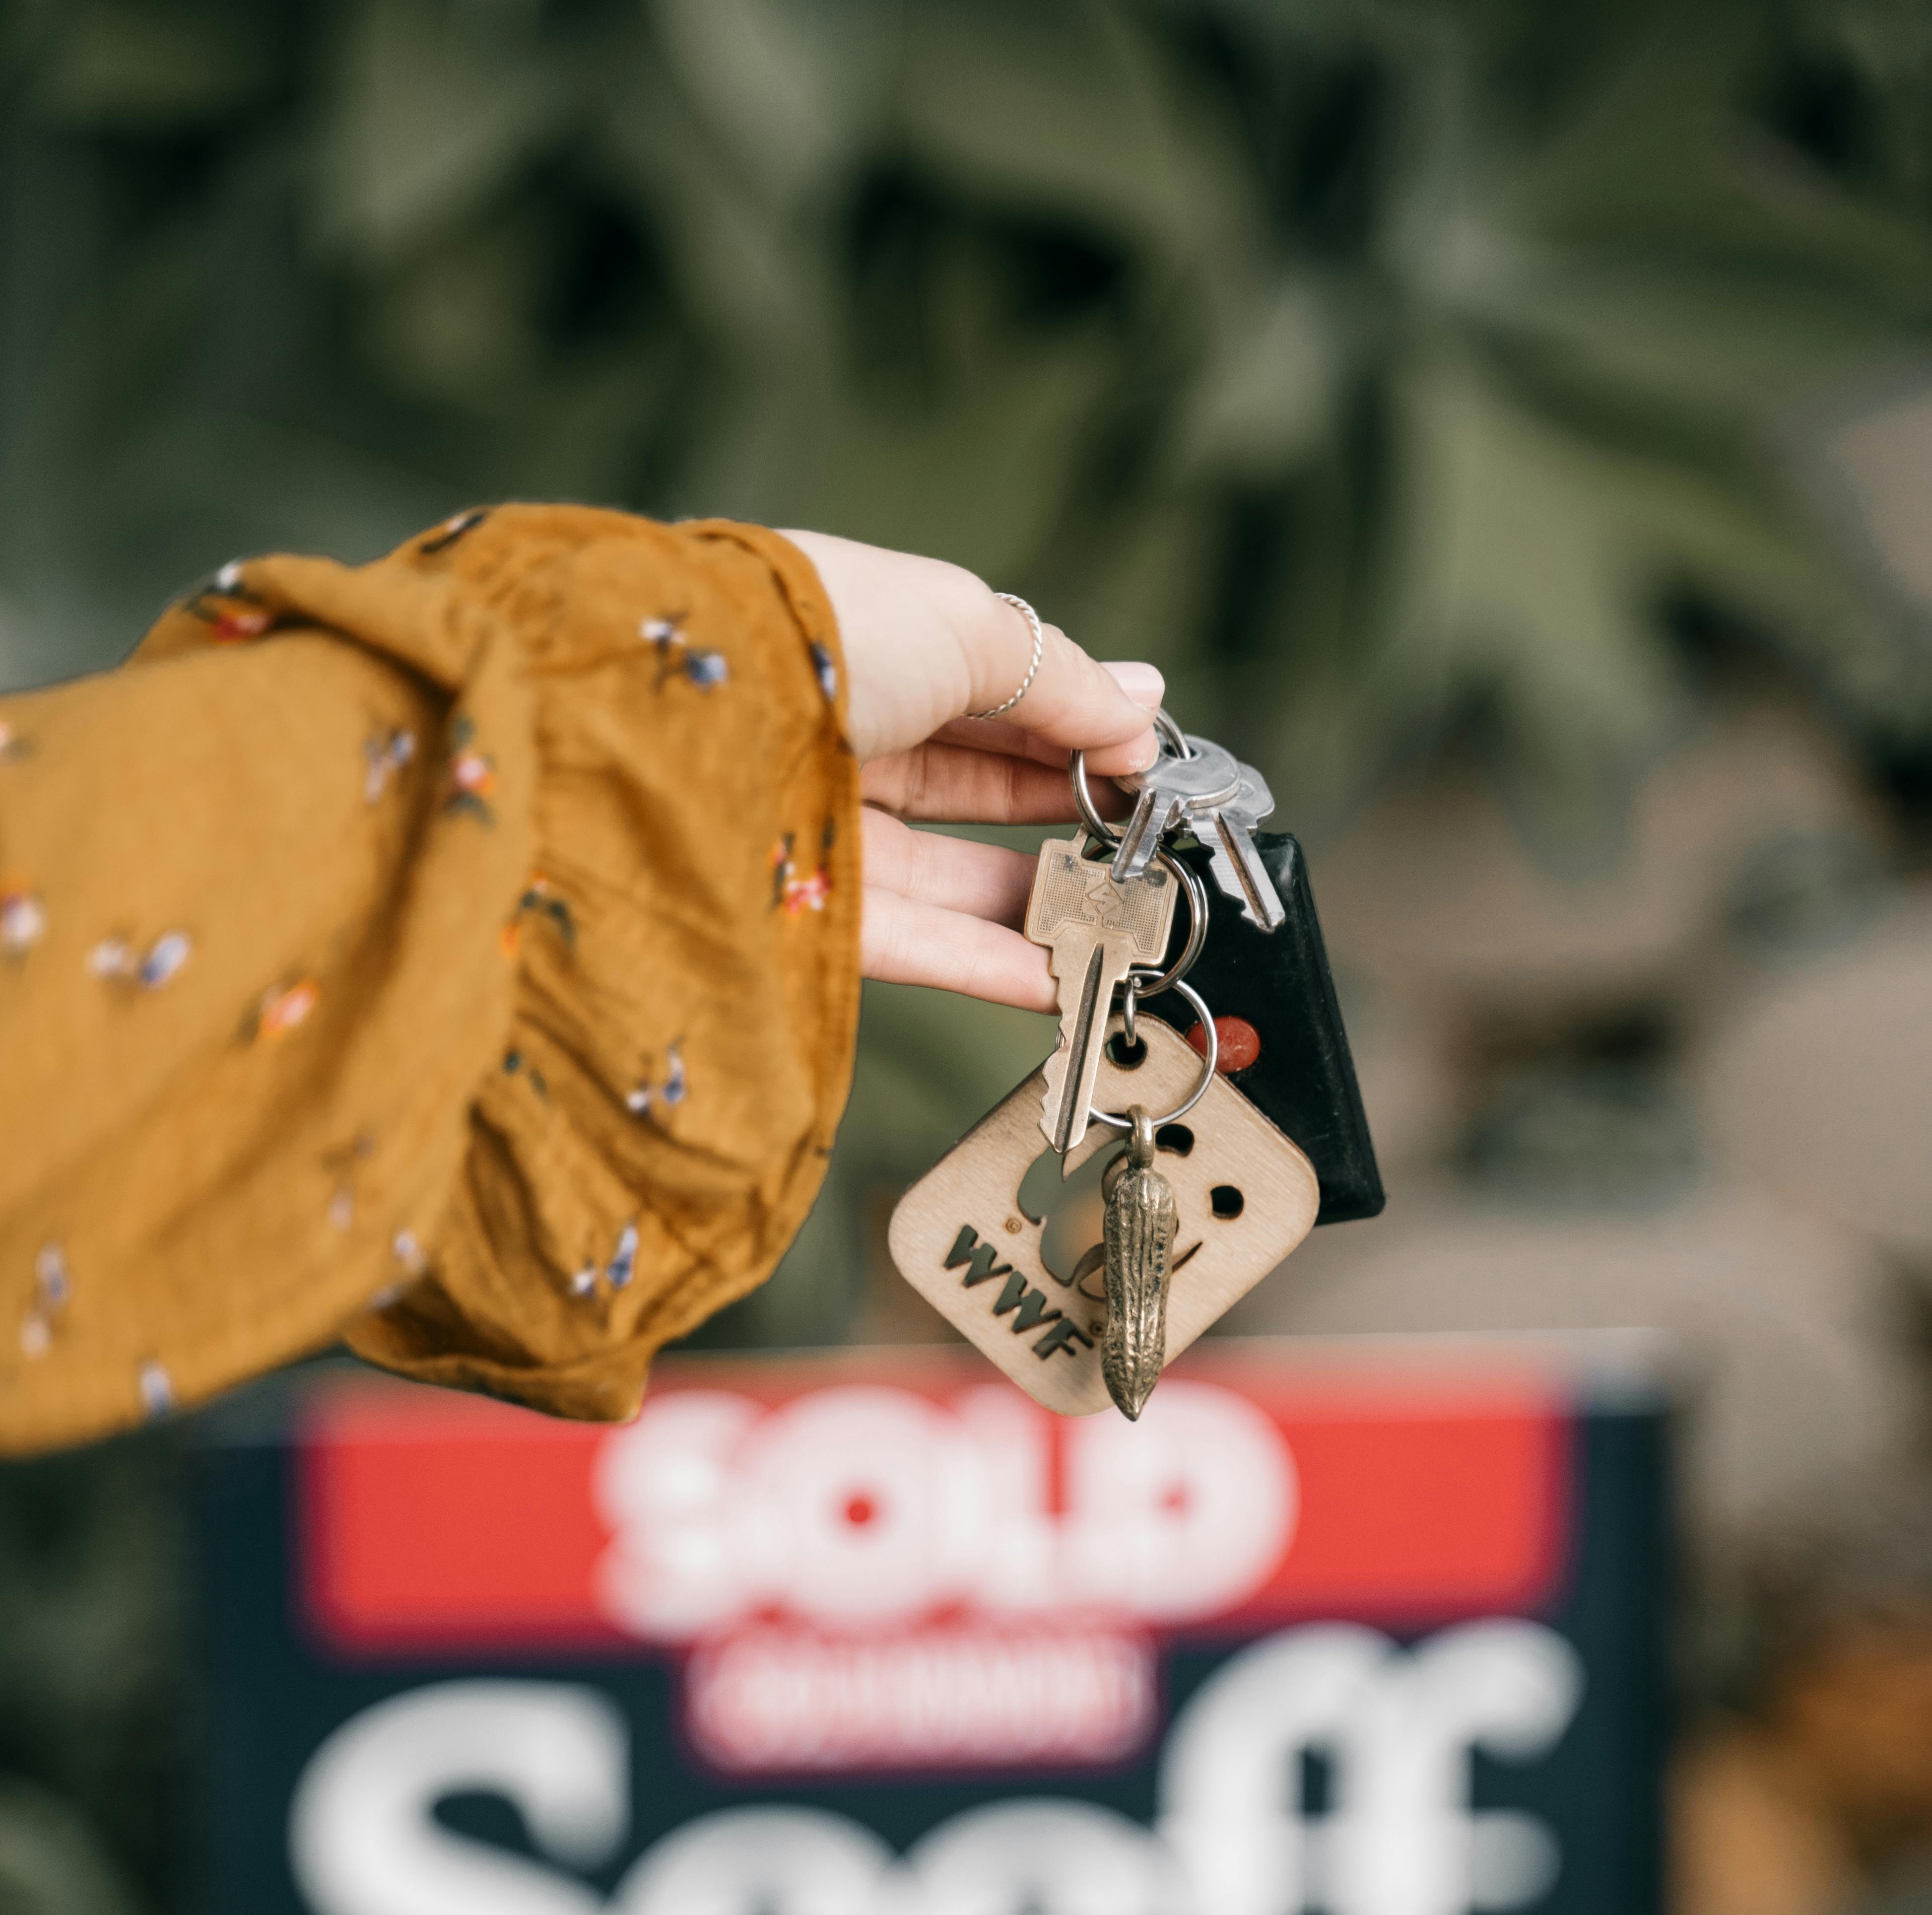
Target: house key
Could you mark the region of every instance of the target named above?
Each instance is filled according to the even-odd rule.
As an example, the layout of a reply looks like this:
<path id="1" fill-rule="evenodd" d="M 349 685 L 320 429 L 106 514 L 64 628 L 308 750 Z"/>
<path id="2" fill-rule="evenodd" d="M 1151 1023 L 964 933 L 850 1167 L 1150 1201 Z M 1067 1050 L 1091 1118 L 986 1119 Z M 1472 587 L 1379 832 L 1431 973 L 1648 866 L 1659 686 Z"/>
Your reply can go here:
<path id="1" fill-rule="evenodd" d="M 1103 862 L 1086 858 L 1087 839 L 1046 841 L 1042 844 L 1024 930 L 1028 938 L 1051 950 L 1061 1023 L 1059 1046 L 1043 1066 L 1041 1129 L 1063 1159 L 1086 1134 L 1096 1073 L 1114 992 L 1135 966 L 1160 967 L 1164 960 L 1180 887 L 1166 869 L 1156 868 L 1123 884 Z"/>
<path id="2" fill-rule="evenodd" d="M 1234 800 L 1211 805 L 1189 803 L 1186 813 L 1198 839 L 1210 850 L 1212 872 L 1222 893 L 1242 905 L 1244 917 L 1264 932 L 1273 932 L 1285 921 L 1286 910 L 1253 840 L 1257 824 L 1273 812 L 1275 803 L 1264 781 L 1252 766 L 1238 765 L 1241 782 Z"/>
<path id="3" fill-rule="evenodd" d="M 1164 754 L 1144 771 L 1118 776 L 1114 782 L 1135 797 L 1134 810 L 1121 828 L 1112 863 L 1115 878 L 1124 882 L 1144 875 L 1165 833 L 1184 817 L 1202 815 L 1214 806 L 1238 803 L 1244 767 L 1223 748 L 1205 739 L 1189 736 L 1186 740 L 1194 755 L 1186 758 Z"/>

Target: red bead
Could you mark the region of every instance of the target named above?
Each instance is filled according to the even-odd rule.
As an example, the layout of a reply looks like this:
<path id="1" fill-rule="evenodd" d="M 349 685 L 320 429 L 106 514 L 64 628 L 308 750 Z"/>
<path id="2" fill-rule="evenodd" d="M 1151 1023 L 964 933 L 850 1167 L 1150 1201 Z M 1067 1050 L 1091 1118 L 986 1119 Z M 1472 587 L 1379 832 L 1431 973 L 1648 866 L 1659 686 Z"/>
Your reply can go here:
<path id="1" fill-rule="evenodd" d="M 1223 1016 L 1214 1019 L 1218 1043 L 1217 1072 L 1224 1075 L 1236 1074 L 1250 1067 L 1259 1059 L 1262 1049 L 1259 1034 L 1249 1022 L 1237 1016 Z M 1206 1046 L 1204 1028 L 1198 1022 L 1186 1033 L 1186 1040 L 1198 1055 L 1205 1055 Z"/>

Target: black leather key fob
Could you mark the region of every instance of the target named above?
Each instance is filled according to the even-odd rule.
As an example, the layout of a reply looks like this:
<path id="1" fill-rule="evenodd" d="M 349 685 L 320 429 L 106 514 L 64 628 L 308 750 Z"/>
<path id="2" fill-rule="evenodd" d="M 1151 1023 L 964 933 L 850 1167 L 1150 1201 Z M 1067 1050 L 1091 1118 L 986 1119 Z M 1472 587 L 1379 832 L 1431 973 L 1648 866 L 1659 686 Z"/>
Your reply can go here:
<path id="1" fill-rule="evenodd" d="M 1215 882 L 1204 846 L 1177 851 L 1201 879 L 1209 902 L 1210 923 L 1204 950 L 1188 977 L 1217 1019 L 1237 1018 L 1249 1026 L 1260 1048 L 1251 1064 L 1225 1072 L 1231 1082 L 1308 1156 L 1321 1188 L 1317 1225 L 1370 1217 L 1383 1210 L 1385 1199 L 1300 845 L 1293 836 L 1257 833 L 1255 842 L 1286 911 L 1286 921 L 1271 934 L 1258 929 Z M 1186 1000 L 1172 990 L 1144 1001 L 1144 1009 L 1185 1034 L 1198 1021 Z M 1178 959 L 1189 932 L 1185 909 L 1178 914 L 1167 962 Z"/>

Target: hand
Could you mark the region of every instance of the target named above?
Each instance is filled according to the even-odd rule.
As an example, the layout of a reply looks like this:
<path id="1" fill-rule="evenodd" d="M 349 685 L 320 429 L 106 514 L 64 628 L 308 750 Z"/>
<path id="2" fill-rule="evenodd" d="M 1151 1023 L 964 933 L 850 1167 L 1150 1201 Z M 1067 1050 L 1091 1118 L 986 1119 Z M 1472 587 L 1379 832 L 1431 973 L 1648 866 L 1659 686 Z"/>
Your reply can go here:
<path id="1" fill-rule="evenodd" d="M 1057 1001 L 1046 952 L 1020 935 L 1036 860 L 1018 851 L 909 829 L 904 818 L 958 823 L 1066 823 L 1076 817 L 1065 768 L 1070 749 L 1084 749 L 1089 770 L 1102 774 L 1142 770 L 1158 755 L 1150 719 L 1165 689 L 1160 672 L 1147 663 L 1099 664 L 1050 624 L 1039 671 L 1025 696 L 998 721 L 967 718 L 1010 697 L 1025 676 L 1032 653 L 1031 628 L 982 581 L 959 567 L 814 533 L 784 533 L 814 563 L 838 621 L 847 665 L 849 733 L 862 764 L 863 971 L 872 977 L 931 986 L 1020 1007 L 1052 1012 Z M 1112 789 L 1102 781 L 1096 799 L 1115 809 Z"/>

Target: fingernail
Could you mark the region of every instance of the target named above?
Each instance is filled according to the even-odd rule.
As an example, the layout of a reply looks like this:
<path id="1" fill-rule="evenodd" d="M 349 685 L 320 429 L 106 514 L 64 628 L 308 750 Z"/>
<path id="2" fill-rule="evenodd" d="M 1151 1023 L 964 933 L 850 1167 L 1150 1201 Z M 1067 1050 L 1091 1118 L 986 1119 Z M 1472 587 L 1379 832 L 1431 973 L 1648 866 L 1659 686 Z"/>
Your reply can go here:
<path id="1" fill-rule="evenodd" d="M 1106 662 L 1102 668 L 1112 676 L 1124 694 L 1136 704 L 1150 710 L 1160 707 L 1164 694 L 1164 677 L 1159 669 L 1148 663 L 1138 661 Z"/>
<path id="2" fill-rule="evenodd" d="M 1150 728 L 1129 751 L 1132 763 L 1124 769 L 1136 771 L 1144 770 L 1154 764 L 1160 755 L 1160 740 Z"/>

